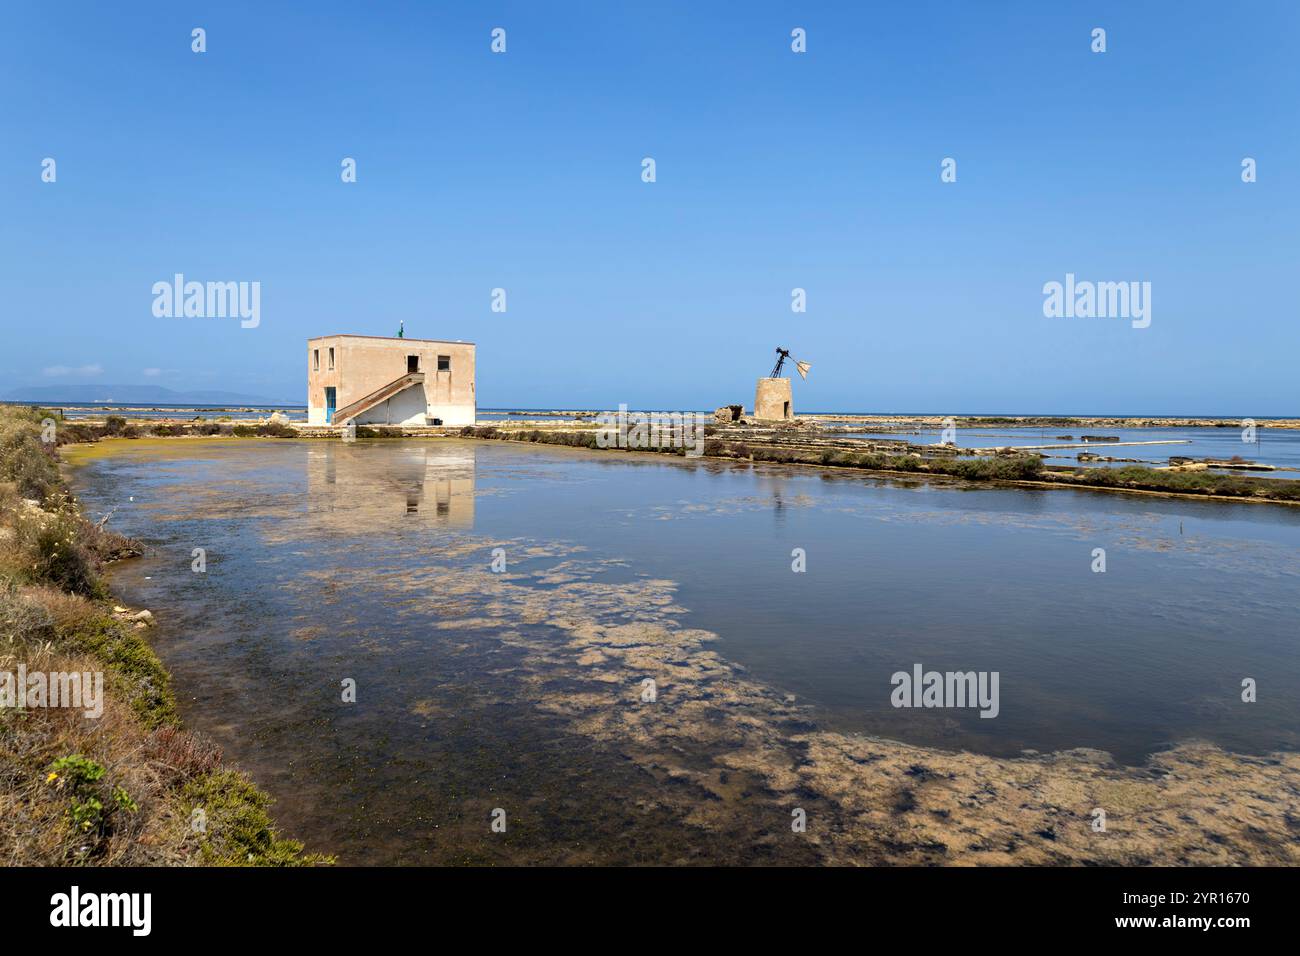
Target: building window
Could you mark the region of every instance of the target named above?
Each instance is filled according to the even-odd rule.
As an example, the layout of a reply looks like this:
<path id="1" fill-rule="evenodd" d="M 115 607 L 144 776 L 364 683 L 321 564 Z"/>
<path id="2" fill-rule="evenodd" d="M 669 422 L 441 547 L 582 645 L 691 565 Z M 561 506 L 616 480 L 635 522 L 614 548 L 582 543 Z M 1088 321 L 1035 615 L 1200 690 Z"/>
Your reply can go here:
<path id="1" fill-rule="evenodd" d="M 450 371 L 450 356 L 446 355 L 439 355 L 437 358 L 437 371 Z"/>
<path id="2" fill-rule="evenodd" d="M 419 355 L 407 355 L 407 373 L 410 374 L 419 372 Z"/>
<path id="3" fill-rule="evenodd" d="M 319 349 L 313 349 L 313 370 L 318 372 L 320 369 L 320 358 Z"/>
<path id="4" fill-rule="evenodd" d="M 328 350 L 328 370 L 334 370 L 335 366 L 335 349 L 331 346 Z"/>

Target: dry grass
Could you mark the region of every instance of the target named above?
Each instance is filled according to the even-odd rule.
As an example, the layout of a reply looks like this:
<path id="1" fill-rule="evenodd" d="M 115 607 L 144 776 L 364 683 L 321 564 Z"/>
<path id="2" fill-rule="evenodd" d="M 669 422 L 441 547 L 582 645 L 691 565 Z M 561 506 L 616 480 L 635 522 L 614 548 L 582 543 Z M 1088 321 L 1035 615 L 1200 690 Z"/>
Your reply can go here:
<path id="1" fill-rule="evenodd" d="M 166 865 L 184 861 L 190 853 L 186 847 L 188 819 L 178 819 L 174 772 L 148 755 L 150 736 L 129 706 L 107 694 L 102 716 L 88 720 L 81 711 L 63 707 L 0 711 L 0 852 L 6 865 Z M 95 658 L 58 653 L 47 644 L 22 654 L 28 670 L 93 672 L 104 668 Z M 55 772 L 56 762 L 76 754 L 105 769 L 101 779 L 81 784 L 74 774 Z M 75 808 L 97 802 L 104 809 L 79 820 Z M 12 669 L 13 654 L 0 667 Z"/>

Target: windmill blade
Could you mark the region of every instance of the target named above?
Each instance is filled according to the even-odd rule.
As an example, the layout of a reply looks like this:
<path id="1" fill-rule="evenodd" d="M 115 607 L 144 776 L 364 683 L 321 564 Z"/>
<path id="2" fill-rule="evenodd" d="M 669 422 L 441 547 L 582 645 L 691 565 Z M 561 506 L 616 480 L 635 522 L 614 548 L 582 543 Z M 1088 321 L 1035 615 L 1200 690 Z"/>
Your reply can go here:
<path id="1" fill-rule="evenodd" d="M 795 361 L 796 369 L 803 380 L 807 380 L 807 374 L 811 367 L 811 364 L 805 361 L 797 360 Z"/>

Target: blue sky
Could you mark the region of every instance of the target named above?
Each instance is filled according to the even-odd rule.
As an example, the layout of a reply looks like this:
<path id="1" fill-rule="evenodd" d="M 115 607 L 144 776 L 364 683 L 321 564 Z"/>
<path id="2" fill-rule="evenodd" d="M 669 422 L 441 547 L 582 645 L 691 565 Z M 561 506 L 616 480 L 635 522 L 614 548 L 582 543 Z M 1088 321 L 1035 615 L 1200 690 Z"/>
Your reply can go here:
<path id="1" fill-rule="evenodd" d="M 95 382 L 221 388 L 303 402 L 307 337 L 342 332 L 389 335 L 403 319 L 409 336 L 477 341 L 480 406 L 693 408 L 745 402 L 780 344 L 814 364 L 808 383 L 795 381 L 796 410 L 1299 414 L 1296 263 L 1300 248 L 1300 3 L 953 3 L 79 3 L 12 6 L 0 38 L 0 383 L 7 386 Z M 261 282 L 261 325 L 250 330 L 229 319 L 155 318 L 151 286 L 179 272 L 194 280 Z M 1153 321 L 1043 317 L 1043 284 L 1069 274 L 1096 281 L 1150 281 Z M 342 158 L 357 159 L 358 183 L 340 182 Z M 792 28 L 807 29 L 808 53 L 790 51 Z M 507 53 L 489 51 L 492 28 L 507 30 Z M 190 51 L 192 28 L 207 29 L 207 53 Z M 1258 182 L 1241 182 L 1242 157 L 1257 160 Z M 957 183 L 939 181 L 944 157 L 957 160 Z M 1107 29 L 1107 52 L 1090 51 L 1092 28 Z M 790 311 L 794 287 L 807 289 L 807 313 Z M 641 159 L 655 158 L 657 182 L 641 182 Z M 43 158 L 57 160 L 57 182 L 41 182 Z M 507 313 L 490 311 L 495 287 L 507 291 Z"/>

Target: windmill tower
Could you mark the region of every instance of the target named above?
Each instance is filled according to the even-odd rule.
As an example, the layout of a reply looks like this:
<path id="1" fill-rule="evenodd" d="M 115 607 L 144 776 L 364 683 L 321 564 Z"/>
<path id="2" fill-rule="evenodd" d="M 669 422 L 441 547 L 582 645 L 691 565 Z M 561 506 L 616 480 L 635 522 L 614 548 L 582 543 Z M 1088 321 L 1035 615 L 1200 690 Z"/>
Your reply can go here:
<path id="1" fill-rule="evenodd" d="M 757 379 L 754 407 L 754 418 L 758 420 L 777 421 L 789 421 L 793 419 L 793 408 L 791 382 L 789 377 L 780 377 L 785 361 L 791 357 L 788 350 L 778 347 L 776 351 L 777 359 L 770 376 Z M 801 378 L 806 379 L 810 364 L 799 360 L 792 360 Z"/>

